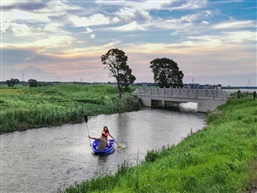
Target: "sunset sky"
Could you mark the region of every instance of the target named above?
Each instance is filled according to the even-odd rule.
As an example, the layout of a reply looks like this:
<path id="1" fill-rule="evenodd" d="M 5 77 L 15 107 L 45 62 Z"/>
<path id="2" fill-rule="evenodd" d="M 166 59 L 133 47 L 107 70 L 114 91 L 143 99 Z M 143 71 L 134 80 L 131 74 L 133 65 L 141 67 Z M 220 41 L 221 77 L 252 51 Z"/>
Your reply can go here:
<path id="1" fill-rule="evenodd" d="M 14 77 L 26 81 L 31 78 L 41 81 L 114 82 L 113 78 L 109 77 L 109 73 L 101 62 L 100 57 L 110 49 L 115 48 L 123 50 L 128 57 L 128 64 L 136 78 L 136 82 L 153 82 L 153 74 L 150 68 L 150 61 L 156 58 L 166 57 L 175 61 L 184 74 L 183 83 L 216 84 L 235 86 L 257 86 L 257 77 L 256 50 L 257 40 L 256 28 L 257 22 L 256 15 L 257 9 L 256 0 L 125 0 L 1 0 L 1 71 L 0 76 L 1 82 Z"/>

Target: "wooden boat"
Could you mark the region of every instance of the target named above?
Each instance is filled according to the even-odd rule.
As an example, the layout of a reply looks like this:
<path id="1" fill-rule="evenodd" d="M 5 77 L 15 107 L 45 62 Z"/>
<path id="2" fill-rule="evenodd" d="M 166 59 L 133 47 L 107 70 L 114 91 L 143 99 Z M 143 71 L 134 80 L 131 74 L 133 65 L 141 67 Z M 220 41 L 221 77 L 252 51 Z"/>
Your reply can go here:
<path id="1" fill-rule="evenodd" d="M 114 152 L 114 142 L 115 142 L 114 140 L 110 140 L 109 142 L 109 146 L 107 146 L 105 150 L 99 150 L 97 149 L 98 143 L 98 141 L 96 140 L 94 140 L 91 147 L 92 147 L 93 152 L 96 154 L 110 154 Z"/>

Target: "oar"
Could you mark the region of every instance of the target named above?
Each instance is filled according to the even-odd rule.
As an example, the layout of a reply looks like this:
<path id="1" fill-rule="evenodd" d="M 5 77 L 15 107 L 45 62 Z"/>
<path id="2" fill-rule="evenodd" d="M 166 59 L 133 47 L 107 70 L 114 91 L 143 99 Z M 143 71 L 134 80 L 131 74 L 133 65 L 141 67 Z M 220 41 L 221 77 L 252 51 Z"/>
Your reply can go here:
<path id="1" fill-rule="evenodd" d="M 89 134 L 89 130 L 87 125 L 88 119 L 87 115 L 85 114 L 84 116 L 84 120 L 86 124 L 86 126 L 88 133 L 89 143 L 91 147 L 91 143 L 89 135 L 90 136 Z"/>
<path id="2" fill-rule="evenodd" d="M 110 132 L 109 135 L 112 139 L 113 137 L 113 139 L 116 143 L 118 146 L 118 148 L 122 148 L 114 138 L 111 134 L 110 136 Z"/>

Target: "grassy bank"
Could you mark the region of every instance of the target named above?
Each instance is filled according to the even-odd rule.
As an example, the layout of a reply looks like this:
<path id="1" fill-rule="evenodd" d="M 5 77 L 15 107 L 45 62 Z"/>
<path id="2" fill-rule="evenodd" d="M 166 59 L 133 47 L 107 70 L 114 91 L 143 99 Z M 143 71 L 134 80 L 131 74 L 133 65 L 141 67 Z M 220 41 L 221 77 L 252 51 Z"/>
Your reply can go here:
<path id="1" fill-rule="evenodd" d="M 125 94 L 122 99 L 119 99 L 117 93 L 117 87 L 112 85 L 90 85 L 68 84 L 60 84 L 53 86 L 42 86 L 34 88 L 19 86 L 14 88 L 0 87 L 0 132 L 2 133 L 41 127 L 59 125 L 67 123 L 78 123 L 83 121 L 83 113 L 85 112 L 90 116 L 101 114 L 107 114 L 138 110 L 140 106 L 139 100 L 135 97 L 129 94 Z"/>
<path id="2" fill-rule="evenodd" d="M 218 110 L 210 114 L 207 119 L 208 125 L 201 131 L 188 137 L 175 147 L 166 147 L 161 150 L 148 152 L 144 162 L 137 166 L 130 168 L 128 163 L 121 166 L 116 174 L 90 180 L 83 183 L 72 186 L 62 192 L 69 193 L 96 192 L 128 193 L 153 192 L 165 192 L 220 193 L 227 193 L 246 192 L 247 188 L 251 186 L 251 183 L 257 180 L 257 101 L 253 101 L 251 96 L 238 99 L 232 99 L 226 104 L 218 108 Z"/>

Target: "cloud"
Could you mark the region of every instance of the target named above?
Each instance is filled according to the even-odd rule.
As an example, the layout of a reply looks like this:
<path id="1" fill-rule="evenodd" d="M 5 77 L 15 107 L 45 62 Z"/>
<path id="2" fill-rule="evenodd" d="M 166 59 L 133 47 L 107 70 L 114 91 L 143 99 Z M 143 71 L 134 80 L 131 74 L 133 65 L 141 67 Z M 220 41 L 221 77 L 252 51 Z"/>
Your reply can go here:
<path id="1" fill-rule="evenodd" d="M 242 28 L 240 29 L 245 28 L 256 28 L 256 23 L 254 21 L 248 20 L 246 21 L 230 21 L 224 22 L 214 25 L 213 24 L 213 29 L 235 29 Z"/>
<path id="2" fill-rule="evenodd" d="M 171 6 L 166 8 L 166 9 L 175 10 L 188 10 L 199 9 L 203 8 L 207 5 L 208 1 L 206 0 L 197 1 L 193 0 L 187 0 L 185 1 L 174 1 L 174 4 Z"/>
<path id="3" fill-rule="evenodd" d="M 27 25 L 23 24 L 20 24 L 15 23 L 11 24 L 12 28 L 11 26 L 14 35 L 16 36 L 20 36 L 29 35 L 33 33 L 31 29 L 31 27 L 30 29 Z"/>
<path id="4" fill-rule="evenodd" d="M 25 2 L 9 1 L 5 1 L 3 0 L 2 5 L 2 10 L 10 10 L 15 9 L 27 11 L 33 11 L 45 8 L 46 6 L 46 4 L 42 2 L 40 1 L 42 0 L 34 0 L 31 2 Z"/>
<path id="5" fill-rule="evenodd" d="M 110 28 L 106 28 L 109 30 L 116 31 L 126 31 L 124 32 L 133 31 L 143 31 L 147 30 L 142 26 L 144 25 L 140 25 L 135 21 L 134 21 L 130 23 L 122 26 Z"/>
<path id="6" fill-rule="evenodd" d="M 118 48 L 124 50 L 128 55 L 134 72 L 138 75 L 137 80 L 148 77 L 152 80 L 152 76 L 149 69 L 149 61 L 158 57 L 167 57 L 177 60 L 187 75 L 193 73 L 199 76 L 205 74 L 212 76 L 219 74 L 225 75 L 229 73 L 234 74 L 242 73 L 246 74 L 256 69 L 256 19 L 253 4 L 238 1 L 226 0 L 226 5 L 215 2 L 188 0 L 179 1 L 175 0 L 154 1 L 150 0 L 98 0 L 94 1 L 50 0 L 25 0 L 21 1 L 2 1 L 2 23 L 1 30 L 2 34 L 3 66 L 4 71 L 10 67 L 14 71 L 31 66 L 47 73 L 58 74 L 69 79 L 85 76 L 95 79 L 97 76 L 103 80 L 108 80 L 102 70 L 100 56 L 112 48 Z M 228 9 L 227 5 L 233 7 L 233 9 Z"/>
<path id="7" fill-rule="evenodd" d="M 32 28 L 36 26 L 50 25 L 54 25 L 63 26 L 66 22 L 64 18 L 68 11 L 72 11 L 77 10 L 82 8 L 77 6 L 64 4 L 64 1 L 59 0 L 51 1 L 33 0 L 33 2 L 22 1 L 22 3 L 18 3 L 15 1 L 3 1 L 3 6 L 2 7 L 3 11 L 2 14 L 2 18 L 3 22 L 1 32 L 3 33 L 7 33 L 7 30 L 11 27 L 14 22 L 21 25 L 24 24 Z M 41 5 L 40 8 L 35 10 L 35 5 Z M 4 9 L 4 6 L 9 6 L 9 8 Z M 22 6 L 25 9 L 21 9 Z"/>
<path id="8" fill-rule="evenodd" d="M 158 30 L 162 30 L 170 31 L 170 34 L 183 36 L 188 34 L 191 35 L 197 33 L 203 33 L 207 30 L 210 30 L 206 26 L 210 25 L 210 21 L 209 23 L 210 18 L 211 18 L 217 14 L 217 13 L 213 11 L 205 10 L 206 11 L 202 11 L 192 14 L 186 14 L 180 17 L 172 17 L 172 14 L 170 17 L 162 19 L 163 18 L 154 18 L 150 20 L 146 23 L 144 23 L 144 27 L 147 27 L 147 29 L 154 30 L 152 29 Z"/>
<path id="9" fill-rule="evenodd" d="M 248 42 L 251 43 L 255 43 L 253 42 L 257 43 L 256 34 L 255 32 L 247 31 L 236 31 L 238 32 L 233 31 L 231 32 L 222 32 L 223 36 L 221 39 L 221 41 L 235 43 L 244 43 Z"/>
<path id="10" fill-rule="evenodd" d="M 87 27 L 86 30 L 85 34 L 86 33 L 92 33 L 94 31 L 92 29 Z"/>
<path id="11" fill-rule="evenodd" d="M 53 54 L 53 56 L 60 58 L 68 59 L 77 58 L 94 57 L 98 58 L 108 50 L 112 48 L 120 47 L 120 42 L 118 41 L 115 41 L 111 42 L 106 43 L 108 44 L 103 44 L 96 46 L 84 47 L 74 47 L 76 48 L 71 47 L 68 49 L 66 49 L 58 53 Z"/>
<path id="12" fill-rule="evenodd" d="M 146 10 L 166 10 L 164 9 L 173 10 L 192 9 L 197 9 L 205 7 L 207 3 L 207 0 L 196 1 L 194 0 L 187 0 L 180 2 L 182 1 L 172 0 L 166 0 L 162 1 L 152 0 L 134 1 L 130 0 L 130 1 L 125 0 L 113 1 L 100 0 L 96 0 L 95 3 L 100 5 L 102 6 L 123 7 L 138 8 Z"/>
<path id="13" fill-rule="evenodd" d="M 59 48 L 57 49 L 61 48 L 63 49 L 69 47 L 72 43 L 73 42 L 77 40 L 73 37 L 69 36 L 63 36 L 53 35 L 47 38 L 39 38 L 35 40 L 30 42 L 28 41 L 21 44 L 19 43 L 4 43 L 2 44 L 3 48 L 22 49 L 33 49 L 39 51 L 37 52 L 42 52 L 48 50 L 48 49 Z"/>
<path id="14" fill-rule="evenodd" d="M 91 34 L 90 37 L 92 39 L 94 39 L 95 38 L 95 34 Z"/>
<path id="15" fill-rule="evenodd" d="M 118 11 L 114 13 L 114 15 L 121 19 L 123 21 L 134 20 L 135 18 L 139 19 L 140 18 L 145 19 L 149 19 L 151 18 L 148 12 L 148 10 L 147 12 L 144 8 L 138 7 L 132 7 L 134 8 L 129 7 L 125 7 L 123 8 L 122 6 L 122 8 L 118 10 Z"/>
<path id="16" fill-rule="evenodd" d="M 65 15 L 70 12 L 75 11 L 79 12 L 82 8 L 71 3 L 68 3 L 71 1 L 65 0 L 49 0 L 45 2 L 47 3 L 46 4 L 45 9 L 42 9 L 38 11 L 38 13 L 45 14 L 49 14 L 51 16 L 57 15 L 61 16 Z"/>
<path id="17" fill-rule="evenodd" d="M 202 21 L 202 24 L 207 25 L 210 23 L 207 21 Z"/>
<path id="18" fill-rule="evenodd" d="M 70 35 L 71 33 L 66 30 L 63 30 L 62 27 L 64 27 L 64 24 L 56 22 L 48 22 L 50 23 L 46 23 L 46 24 L 39 27 L 36 29 L 42 30 L 46 36 L 50 36 L 48 35 L 52 34 L 56 35 L 54 34 L 65 35 Z"/>
<path id="19" fill-rule="evenodd" d="M 46 23 L 50 22 L 50 19 L 45 15 L 41 15 L 39 18 L 36 14 L 25 11 L 16 10 L 12 10 L 8 12 L 2 12 L 2 19 L 3 21 L 1 33 L 6 33 L 8 29 L 12 26 L 13 23 L 17 23 L 18 20 L 20 25 L 21 24 L 25 22 L 35 23 L 36 22 Z M 28 27 L 28 24 L 24 24 L 27 25 Z"/>
<path id="20" fill-rule="evenodd" d="M 94 15 L 87 17 L 79 17 L 75 15 L 72 15 L 68 16 L 68 19 L 72 22 L 74 26 L 79 27 L 87 27 L 91 26 L 102 25 L 109 24 L 113 22 L 112 18 L 109 17 L 102 14 L 94 14 Z"/>
<path id="21" fill-rule="evenodd" d="M 134 19 L 136 17 L 135 13 L 136 15 L 136 9 L 131 8 L 127 7 L 125 7 L 121 9 L 115 13 L 116 16 L 122 19 L 127 20 Z"/>

